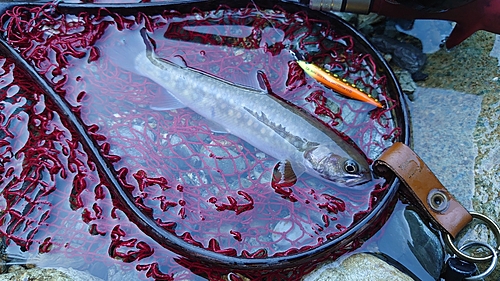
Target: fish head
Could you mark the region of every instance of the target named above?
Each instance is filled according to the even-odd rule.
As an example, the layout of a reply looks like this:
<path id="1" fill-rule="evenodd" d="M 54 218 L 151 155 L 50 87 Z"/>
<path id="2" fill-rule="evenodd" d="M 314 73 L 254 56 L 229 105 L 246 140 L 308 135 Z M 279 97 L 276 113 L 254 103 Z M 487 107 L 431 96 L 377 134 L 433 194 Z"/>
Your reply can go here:
<path id="1" fill-rule="evenodd" d="M 307 161 L 307 167 L 313 170 L 313 174 L 332 182 L 342 187 L 350 187 L 368 182 L 372 179 L 372 178 L 368 163 L 365 161 L 356 161 L 355 159 L 348 156 L 339 156 L 326 146 L 320 145 L 308 150 L 304 154 L 304 156 Z"/>

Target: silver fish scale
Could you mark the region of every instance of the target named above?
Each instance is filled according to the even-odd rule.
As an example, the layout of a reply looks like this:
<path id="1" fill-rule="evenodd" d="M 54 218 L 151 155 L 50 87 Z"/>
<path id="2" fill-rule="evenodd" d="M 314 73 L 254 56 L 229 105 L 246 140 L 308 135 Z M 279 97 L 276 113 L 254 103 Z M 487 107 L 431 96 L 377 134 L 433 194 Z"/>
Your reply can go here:
<path id="1" fill-rule="evenodd" d="M 183 104 L 202 116 L 211 121 L 218 123 L 230 133 L 246 141 L 258 149 L 279 160 L 285 160 L 305 166 L 304 149 L 320 144 L 328 145 L 336 155 L 354 160 L 360 164 L 364 169 L 368 170 L 368 165 L 365 158 L 356 150 L 335 134 L 328 131 L 325 125 L 293 106 L 263 91 L 235 84 L 203 72 L 186 67 L 182 67 L 158 58 L 152 53 L 144 53 L 138 55 L 135 59 L 137 72 L 159 84 Z"/>

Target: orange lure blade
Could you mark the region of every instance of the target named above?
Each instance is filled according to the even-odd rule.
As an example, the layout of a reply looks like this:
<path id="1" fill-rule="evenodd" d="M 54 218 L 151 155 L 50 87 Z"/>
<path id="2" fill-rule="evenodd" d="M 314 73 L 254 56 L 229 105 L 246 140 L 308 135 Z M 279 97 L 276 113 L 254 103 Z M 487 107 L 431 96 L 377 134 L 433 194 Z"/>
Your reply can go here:
<path id="1" fill-rule="evenodd" d="M 382 104 L 376 99 L 370 95 L 343 81 L 339 78 L 335 77 L 319 67 L 311 63 L 306 62 L 301 60 L 297 60 L 299 66 L 310 76 L 321 83 L 335 91 L 345 96 L 361 101 L 369 103 L 380 108 L 383 108 Z"/>

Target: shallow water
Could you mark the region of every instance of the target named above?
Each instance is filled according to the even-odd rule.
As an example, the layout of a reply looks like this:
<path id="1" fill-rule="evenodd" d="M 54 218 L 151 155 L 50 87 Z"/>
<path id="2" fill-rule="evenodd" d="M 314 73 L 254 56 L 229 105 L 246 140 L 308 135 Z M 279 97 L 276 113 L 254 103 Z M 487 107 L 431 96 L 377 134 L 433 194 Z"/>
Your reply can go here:
<path id="1" fill-rule="evenodd" d="M 412 120 L 412 135 L 415 150 L 426 162 L 441 181 L 466 208 L 485 214 L 495 221 L 500 223 L 498 195 L 500 188 L 499 134 L 500 90 L 498 61 L 500 36 L 485 32 L 478 32 L 452 50 L 440 50 L 428 56 L 427 67 L 422 71 L 430 75 L 426 81 L 419 82 L 414 101 L 408 101 Z M 469 226 L 461 233 L 459 246 L 467 241 L 486 241 L 493 245 L 497 245 L 493 235 L 482 224 Z M 377 273 L 375 277 L 369 274 L 369 270 L 362 269 L 357 273 L 352 273 L 351 278 L 378 280 L 409 280 L 391 273 L 395 268 L 390 268 L 385 275 Z M 324 267 L 340 268 L 330 274 L 314 272 L 309 280 L 343 280 L 336 277 L 351 269 L 335 263 Z M 435 280 L 422 270 L 421 262 L 406 262 L 402 270 L 410 270 L 414 278 L 424 280 Z M 392 236 L 395 243 L 416 241 L 410 237 L 407 230 L 389 230 L 384 227 L 381 232 L 385 231 L 384 235 Z M 380 251 L 376 241 L 369 240 L 366 244 L 367 248 L 361 248 L 359 252 L 374 253 Z M 428 255 L 428 262 L 438 265 L 443 260 L 438 256 Z M 484 280 L 499 280 L 499 269 Z M 422 25 L 429 24 L 424 29 L 434 26 L 433 21 L 420 21 Z M 421 41 L 431 42 L 433 38 L 422 36 Z M 401 210 L 396 210 L 391 219 L 401 215 Z M 484 270 L 488 265 L 480 264 L 479 269 Z M 426 241 L 421 241 L 415 247 L 423 246 Z M 407 222 L 401 222 L 401 228 L 406 228 Z M 441 247 L 434 245 L 428 249 Z M 397 266 L 397 262 L 389 262 Z M 436 237 L 434 234 L 427 237 Z"/>
<path id="2" fill-rule="evenodd" d="M 50 147 L 53 159 L 46 155 L 51 167 L 37 169 L 35 175 L 21 181 L 37 180 L 29 190 L 32 194 L 20 194 L 21 200 L 9 196 L 17 191 L 11 182 L 17 181 L 17 174 L 28 174 L 32 166 L 23 166 L 24 158 L 16 154 L 7 170 L 2 192 L 6 223 L 2 231 L 9 239 L 7 252 L 18 255 L 18 251 L 25 251 L 28 262 L 46 266 L 71 256 L 66 265 L 95 273 L 109 266 L 108 274 L 100 274 L 105 278 L 135 273 L 136 278 L 203 278 L 217 279 L 229 270 L 208 268 L 197 260 L 186 260 L 167 250 L 157 233 L 173 235 L 183 243 L 230 256 L 263 257 L 306 251 L 342 234 L 367 214 L 384 195 L 388 184 L 381 179 L 375 179 L 359 189 L 342 188 L 305 174 L 288 186 L 270 185 L 276 160 L 243 140 L 229 134 L 211 130 L 211 123 L 188 108 L 158 110 L 158 95 L 164 94 L 161 87 L 134 70 L 134 52 L 120 55 L 131 60 L 113 57 L 121 43 L 133 47 L 135 43 L 123 43 L 123 36 L 138 36 L 141 28 L 148 27 L 156 54 L 168 60 L 181 59 L 182 71 L 187 67 L 245 86 L 259 87 L 257 72 L 263 72 L 270 88 L 276 94 L 311 114 L 320 114 L 322 131 L 332 126 L 349 136 L 369 158 L 374 158 L 402 134 L 388 106 L 398 106 L 394 93 L 388 91 L 386 77 L 375 63 L 376 58 L 362 50 L 358 41 L 323 22 L 312 20 L 301 13 L 290 14 L 283 11 L 262 11 L 249 8 L 180 15 L 174 12 L 138 19 L 139 24 L 129 18 L 88 15 L 58 15 L 52 10 L 47 13 L 33 13 L 35 20 L 27 22 L 14 15 L 7 32 L 11 44 L 20 46 L 24 55 L 64 98 L 98 145 L 102 155 L 108 163 L 103 165 L 82 149 L 93 144 L 80 143 L 77 133 L 49 99 L 28 96 L 29 85 L 16 86 L 17 80 L 30 81 L 7 70 L 16 64 L 4 60 L 4 79 L 14 75 L 14 81 L 6 81 L 6 97 L 16 99 L 2 101 L 8 122 L 5 126 L 14 136 L 2 145 L 11 145 L 14 152 L 27 146 L 29 118 L 35 118 L 31 130 L 36 136 L 39 124 L 47 135 L 59 133 L 53 142 L 40 142 L 41 150 Z M 300 72 L 289 49 L 340 75 L 366 92 L 379 96 L 388 108 L 382 109 L 335 94 Z M 67 221 L 58 219 L 60 205 L 79 219 L 77 226 L 71 227 Z M 310 263 L 298 269 L 286 269 L 297 278 L 309 269 Z M 23 40 L 31 42 L 40 32 L 45 40 L 33 45 L 24 45 Z M 14 215 L 35 230 L 14 226 Z M 292 128 L 274 125 L 285 136 Z M 275 117 L 261 114 L 262 122 Z M 17 15 L 24 8 L 13 8 L 12 13 Z M 352 248 L 358 247 L 361 240 L 353 242 Z M 287 273 L 270 272 L 278 277 Z M 44 25 L 55 20 L 58 25 Z M 118 31 L 125 26 L 132 31 Z M 115 176 L 119 186 L 110 178 Z"/>
<path id="3" fill-rule="evenodd" d="M 466 208 L 486 215 L 498 223 L 500 219 L 498 204 L 498 193 L 500 189 L 500 163 L 498 159 L 499 143 L 499 120 L 500 104 L 498 79 L 500 72 L 498 67 L 499 49 L 499 36 L 484 32 L 478 32 L 458 46 L 449 51 L 441 50 L 429 57 L 428 67 L 423 71 L 429 73 L 429 80 L 419 83 L 417 100 L 409 105 L 412 119 L 416 123 L 413 127 L 413 137 L 415 141 L 415 149 L 422 157 L 441 181 Z M 490 232 L 484 228 L 475 226 L 466 230 L 466 235 L 462 243 L 468 240 L 476 240 L 487 241 L 493 245 L 496 244 Z M 499 274 L 497 269 L 487 280 L 498 280 Z"/>
<path id="4" fill-rule="evenodd" d="M 251 216 L 245 217 L 249 210 L 229 215 L 243 231 L 236 231 L 229 224 L 221 224 L 206 214 L 218 201 L 220 209 L 230 210 L 233 200 L 247 204 L 245 194 L 237 192 L 248 188 L 257 181 L 268 182 L 274 160 L 244 143 L 232 138 L 217 138 L 205 126 L 203 133 L 199 132 L 202 119 L 183 109 L 170 112 L 150 110 L 152 102 L 140 95 L 141 86 L 146 85 L 148 96 L 161 89 L 142 78 L 111 68 L 100 60 L 89 61 L 87 56 L 84 60 L 71 60 L 72 67 L 66 71 L 70 78 L 65 88 L 71 105 L 81 109 L 86 122 L 99 124 L 100 131 L 111 145 L 108 155 L 120 155 L 116 169 L 130 165 L 143 167 L 124 174 L 123 179 L 153 193 L 157 192 L 155 199 L 141 198 L 141 203 L 172 211 L 168 213 L 157 212 L 153 214 L 163 220 L 186 216 L 198 217 L 197 224 L 182 226 L 208 245 L 210 236 L 227 235 L 219 240 L 220 244 L 233 246 L 238 244 L 238 233 L 249 234 L 266 226 L 274 226 L 274 232 L 244 239 L 247 249 L 256 250 L 264 243 L 274 244 L 272 251 L 283 251 L 295 243 L 312 244 L 319 234 L 306 228 L 310 220 L 323 224 L 324 218 L 311 212 L 305 217 L 291 213 L 300 207 L 295 204 L 284 205 L 280 203 L 283 198 L 273 192 L 259 189 L 253 200 L 271 200 L 275 204 L 267 204 L 262 217 L 278 214 L 279 221 L 257 220 Z M 475 36 L 450 52 L 438 52 L 430 58 L 431 67 L 426 70 L 431 78 L 440 77 L 440 85 L 433 84 L 433 78 L 420 84 L 416 101 L 410 103 L 415 151 L 423 158 L 442 181 L 464 206 L 490 215 L 498 221 L 500 214 L 498 199 L 500 166 L 498 161 L 500 137 L 498 122 L 500 107 L 498 73 L 496 62 L 483 69 L 465 69 L 461 58 L 466 57 L 475 61 L 490 60 L 489 49 L 493 57 L 499 56 L 498 48 L 492 48 L 495 38 Z M 168 271 L 176 279 L 204 279 L 186 270 L 174 254 L 149 255 L 147 245 L 155 245 L 155 241 L 143 235 L 128 218 L 126 214 L 116 210 L 110 200 L 111 195 L 99 186 L 99 177 L 91 166 L 79 171 L 85 174 L 85 184 L 93 189 L 89 191 L 75 190 L 71 193 L 52 192 L 51 196 L 61 200 L 51 202 L 52 206 L 66 206 L 44 221 L 56 228 L 59 236 L 51 235 L 53 229 L 45 230 L 40 227 L 35 240 L 46 247 L 42 238 L 48 235 L 52 244 L 63 247 L 40 256 L 22 254 L 11 245 L 12 253 L 42 265 L 66 262 L 64 266 L 86 270 L 104 279 L 131 278 L 144 277 L 144 272 Z M 405 205 L 398 203 L 391 220 L 379 235 L 395 235 L 404 246 L 413 241 L 408 227 L 397 228 L 408 221 L 403 215 Z M 403 265 L 418 278 L 429 281 L 429 276 L 411 250 L 406 248 Z M 186 29 L 207 35 L 222 32 L 229 37 L 248 37 L 248 27 L 239 32 L 220 25 L 210 32 L 206 27 Z M 28 140 L 26 127 L 16 125 L 26 116 L 18 110 L 19 118 L 12 122 L 11 131 L 19 136 L 13 150 L 18 152 Z M 231 50 L 238 61 L 247 63 L 262 58 L 262 54 L 239 48 Z M 225 68 L 229 78 L 241 79 L 240 83 L 257 84 L 233 73 L 236 68 L 205 64 L 207 70 L 219 75 Z M 208 56 L 217 57 L 217 46 L 209 46 L 204 51 L 180 54 L 203 62 Z M 374 252 L 384 251 L 383 239 L 377 235 L 358 251 Z M 361 109 L 349 102 L 343 106 L 343 120 L 364 123 L 351 109 Z M 275 40 L 283 40 L 283 34 L 269 27 L 263 32 L 266 44 Z M 21 99 L 5 104 L 4 114 L 11 115 L 27 101 Z M 175 170 L 194 170 L 170 175 L 168 188 L 162 178 L 165 165 Z M 196 201 L 201 197 L 218 199 L 199 203 L 199 207 L 191 210 L 183 207 Z M 353 129 L 353 137 L 361 144 L 374 136 L 369 132 L 358 136 Z M 461 81 L 474 72 L 470 94 Z M 352 200 L 351 208 L 366 209 L 366 200 Z M 289 53 L 279 53 L 277 57 L 265 58 L 283 60 L 282 65 L 291 60 Z M 321 190 L 317 180 L 303 181 L 301 188 L 306 186 Z M 177 133 L 170 133 L 172 124 L 191 124 Z M 443 75 L 443 68 L 432 66 L 441 58 L 445 58 L 448 67 Z M 218 181 L 225 182 L 228 190 L 206 185 Z M 40 114 L 45 108 L 44 101 L 40 101 L 33 111 Z M 382 147 L 369 147 L 372 158 L 379 154 Z M 469 237 L 476 238 L 486 234 L 483 230 L 472 231 Z M 168 259 L 166 263 L 160 266 L 151 261 L 159 257 Z M 19 90 L 13 86 L 6 94 L 12 98 Z M 67 194 L 74 194 L 80 201 L 66 201 Z M 161 199 L 162 195 L 175 196 L 175 201 Z M 97 91 L 106 83 L 108 92 Z M 2 82 L 10 83 L 7 71 Z M 330 201 L 332 207 L 338 207 L 339 201 Z M 244 169 L 249 177 L 238 175 Z M 231 176 L 216 176 L 220 171 Z M 44 217 L 42 207 L 37 218 Z M 164 157 L 172 157 L 172 161 L 164 161 Z M 79 154 L 82 163 L 87 157 Z M 315 194 L 303 194 L 314 199 Z M 109 92 L 114 86 L 120 90 Z M 65 180 L 56 178 L 60 185 Z M 56 222 L 55 217 L 66 218 Z M 102 96 L 111 97 L 103 102 Z M 113 240 L 110 247 L 109 232 Z M 157 254 L 161 251 L 161 247 L 156 247 Z M 110 262 L 109 254 L 116 260 Z M 281 73 L 271 69 L 269 73 Z M 199 133 L 193 135 L 191 128 Z M 440 88 L 445 83 L 449 88 Z M 249 71 L 244 67 L 237 70 Z M 258 161 L 261 165 L 251 166 Z M 241 154 L 248 156 L 245 161 Z M 36 260 L 44 259 L 45 264 Z M 220 245 L 211 245 L 214 249 Z"/>
<path id="5" fill-rule="evenodd" d="M 397 26 L 397 29 L 401 32 L 405 33 L 421 40 L 423 53 L 428 54 L 434 53 L 438 51 L 446 40 L 446 38 L 450 33 L 454 27 L 454 23 L 452 22 L 440 20 L 415 20 L 413 25 L 411 29 L 405 30 Z"/>

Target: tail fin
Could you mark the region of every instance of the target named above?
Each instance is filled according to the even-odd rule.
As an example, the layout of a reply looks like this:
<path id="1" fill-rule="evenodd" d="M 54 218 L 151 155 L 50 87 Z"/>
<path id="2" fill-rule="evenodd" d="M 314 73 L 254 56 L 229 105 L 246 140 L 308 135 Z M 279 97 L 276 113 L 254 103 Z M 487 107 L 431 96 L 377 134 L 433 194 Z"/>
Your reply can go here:
<path id="1" fill-rule="evenodd" d="M 100 46 L 101 52 L 107 56 L 109 60 L 113 62 L 116 65 L 128 71 L 137 73 L 136 66 L 136 58 L 139 54 L 143 54 L 148 52 L 152 52 L 154 48 L 154 43 L 151 38 L 147 34 L 145 28 L 139 30 L 126 30 L 122 31 L 112 30 L 110 35 L 106 37 L 104 43 Z"/>

